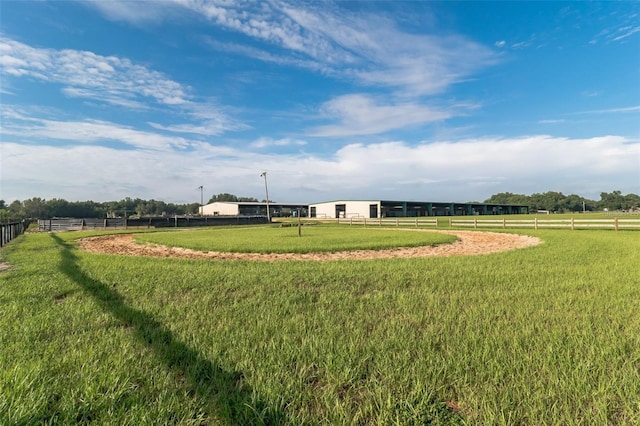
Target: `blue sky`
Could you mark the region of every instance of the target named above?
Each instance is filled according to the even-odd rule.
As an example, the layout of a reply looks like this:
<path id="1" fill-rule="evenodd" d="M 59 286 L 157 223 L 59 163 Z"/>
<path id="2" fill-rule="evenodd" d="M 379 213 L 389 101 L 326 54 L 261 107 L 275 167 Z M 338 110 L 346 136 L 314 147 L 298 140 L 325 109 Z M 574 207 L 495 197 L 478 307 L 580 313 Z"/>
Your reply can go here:
<path id="1" fill-rule="evenodd" d="M 224 192 L 264 199 L 264 182 L 260 174 L 267 171 L 270 198 L 280 202 L 316 202 L 337 199 L 398 199 L 444 201 L 481 201 L 498 192 L 531 193 L 557 191 L 598 200 L 600 192 L 640 193 L 640 2 L 581 2 L 257 1 L 1 1 L 0 6 L 1 199 L 8 201 L 33 197 L 104 201 L 133 197 L 181 203 L 199 202 L 201 184 L 206 198 Z"/>

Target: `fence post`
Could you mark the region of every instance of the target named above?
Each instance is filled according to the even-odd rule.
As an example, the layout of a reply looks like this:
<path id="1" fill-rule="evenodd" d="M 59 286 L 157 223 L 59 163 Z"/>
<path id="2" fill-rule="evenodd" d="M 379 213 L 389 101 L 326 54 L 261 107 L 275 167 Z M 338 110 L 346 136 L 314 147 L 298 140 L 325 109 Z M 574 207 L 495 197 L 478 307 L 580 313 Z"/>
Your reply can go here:
<path id="1" fill-rule="evenodd" d="M 452 225 L 452 221 L 453 221 L 450 217 L 449 220 L 449 226 L 451 229 Z"/>
<path id="2" fill-rule="evenodd" d="M 396 227 L 399 227 L 399 219 L 400 218 L 396 217 Z"/>
<path id="3" fill-rule="evenodd" d="M 572 216 L 571 221 L 571 230 L 572 230 L 576 229 L 574 227 L 574 219 Z"/>
<path id="4" fill-rule="evenodd" d="M 474 218 L 474 229 L 477 229 L 477 218 Z"/>
<path id="5" fill-rule="evenodd" d="M 534 229 L 536 229 L 537 231 L 538 227 L 538 220 L 536 216 L 534 219 Z"/>
<path id="6" fill-rule="evenodd" d="M 617 232 L 618 230 L 618 217 L 616 216 L 614 220 L 614 227 Z"/>
<path id="7" fill-rule="evenodd" d="M 353 218 L 351 217 L 350 216 L 349 225 L 352 226 Z"/>
<path id="8" fill-rule="evenodd" d="M 416 216 L 415 222 L 415 226 L 417 229 L 418 225 L 418 219 Z"/>
<path id="9" fill-rule="evenodd" d="M 506 218 L 503 218 L 503 229 L 506 229 Z"/>

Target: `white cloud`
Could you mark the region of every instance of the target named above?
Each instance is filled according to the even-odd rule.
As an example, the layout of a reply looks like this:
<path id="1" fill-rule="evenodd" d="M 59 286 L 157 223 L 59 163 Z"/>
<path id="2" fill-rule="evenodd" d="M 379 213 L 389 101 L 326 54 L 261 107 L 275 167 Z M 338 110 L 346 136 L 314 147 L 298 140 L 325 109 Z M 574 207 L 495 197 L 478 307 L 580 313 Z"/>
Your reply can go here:
<path id="1" fill-rule="evenodd" d="M 386 86 L 409 96 L 427 95 L 442 92 L 451 85 L 466 78 L 478 69 L 496 63 L 498 58 L 489 48 L 460 36 L 417 35 L 404 32 L 393 22 L 380 16 L 349 13 L 345 10 L 340 10 L 327 3 L 318 4 L 282 1 L 264 2 L 245 1 L 239 2 L 220 2 L 196 0 L 175 0 L 159 10 L 168 18 L 180 7 L 216 25 L 265 43 L 262 48 L 220 43 L 209 39 L 207 43 L 214 48 L 231 51 L 265 61 L 302 67 L 352 80 L 361 84 Z M 100 6 L 100 10 L 109 17 L 136 23 L 144 19 L 126 3 L 122 5 Z M 282 49 L 280 54 L 273 54 L 271 46 Z"/>
<path id="2" fill-rule="evenodd" d="M 620 41 L 625 39 L 631 36 L 636 33 L 640 32 L 640 26 L 627 26 L 622 28 L 621 28 L 616 32 L 617 36 L 616 34 L 612 39 L 612 41 Z"/>
<path id="3" fill-rule="evenodd" d="M 600 96 L 601 93 L 599 91 L 589 90 L 585 90 L 581 92 L 581 95 L 584 97 L 593 97 Z"/>
<path id="4" fill-rule="evenodd" d="M 100 1 L 84 0 L 82 3 L 99 11 L 110 20 L 119 21 L 124 21 L 138 25 L 148 23 L 160 23 L 168 14 L 174 14 L 180 10 L 172 1 L 159 0 L 155 1 Z"/>
<path id="5" fill-rule="evenodd" d="M 452 116 L 452 112 L 435 109 L 414 103 L 404 103 L 380 105 L 374 98 L 361 94 L 354 94 L 339 97 L 325 103 L 321 109 L 321 113 L 328 118 L 339 120 L 339 124 L 322 126 L 311 130 L 309 134 L 313 136 L 324 136 L 328 137 L 376 134 L 404 127 L 443 120 Z"/>
<path id="6" fill-rule="evenodd" d="M 566 122 L 566 120 L 564 119 L 545 119 L 537 121 L 540 124 L 557 124 Z"/>
<path id="7" fill-rule="evenodd" d="M 210 194 L 224 192 L 261 198 L 264 185 L 258 174 L 265 169 L 269 172 L 270 197 L 281 202 L 309 202 L 345 198 L 412 199 L 442 201 L 460 201 L 481 200 L 497 192 L 534 193 L 555 190 L 597 199 L 600 191 L 620 190 L 624 193 L 639 193 L 640 142 L 614 136 L 583 139 L 571 139 L 540 135 L 509 139 L 492 138 L 434 142 L 412 146 L 400 141 L 382 143 L 348 145 L 325 157 L 302 153 L 290 154 L 260 154 L 251 151 L 193 143 L 188 151 L 119 150 L 102 146 L 88 145 L 59 147 L 24 145 L 8 142 L 2 143 L 2 196 L 5 200 L 29 198 L 35 196 L 73 200 L 91 199 L 101 201 L 133 196 L 179 202 L 197 202 L 200 194 L 194 189 L 203 184 Z"/>
<path id="8" fill-rule="evenodd" d="M 467 79 L 479 69 L 497 63 L 499 57 L 489 48 L 459 35 L 422 35 L 409 33 L 399 28 L 396 23 L 382 15 L 352 13 L 328 3 L 318 4 L 282 1 L 264 2 L 220 2 L 196 0 L 176 0 L 161 8 L 167 20 L 172 18 L 178 8 L 214 25 L 239 33 L 260 42 L 248 44 L 221 42 L 210 37 L 202 37 L 203 42 L 219 51 L 231 52 L 261 61 L 302 68 L 365 86 L 390 90 L 392 97 L 413 100 L 409 102 L 386 102 L 362 101 L 359 94 L 349 95 L 329 101 L 323 106 L 324 117 L 335 117 L 339 123 L 314 129 L 311 134 L 319 136 L 336 136 L 374 134 L 403 127 L 443 120 L 452 116 L 451 112 L 419 104 L 419 100 L 425 96 L 443 93 L 453 84 Z M 153 125 L 162 130 L 209 135 L 217 133 L 217 124 L 222 123 L 216 120 L 204 125 Z M 136 23 L 146 20 L 126 5 L 100 8 L 111 19 L 122 19 Z M 366 111 L 350 111 L 349 106 L 364 107 Z"/>
<path id="9" fill-rule="evenodd" d="M 594 110 L 585 111 L 574 113 L 577 114 L 601 114 L 605 113 L 609 114 L 628 113 L 633 113 L 640 112 L 640 105 L 637 106 L 625 107 Z"/>
<path id="10" fill-rule="evenodd" d="M 170 113 L 173 119 L 177 116 L 183 117 L 188 123 L 162 125 L 157 128 L 167 131 L 196 134 L 209 136 L 218 135 L 226 131 L 243 129 L 247 126 L 229 117 L 220 106 L 210 101 L 199 103 L 191 93 L 191 88 L 170 79 L 162 73 L 134 63 L 128 59 L 114 56 L 103 56 L 86 51 L 35 48 L 11 39 L 0 36 L 0 72 L 14 78 L 31 77 L 44 83 L 62 84 L 61 92 L 67 97 L 84 99 L 90 102 L 137 110 L 148 110 L 153 108 L 158 112 Z"/>
<path id="11" fill-rule="evenodd" d="M 261 137 L 250 144 L 250 148 L 261 149 L 271 147 L 299 146 L 303 146 L 307 144 L 307 142 L 303 140 L 287 138 L 279 139 L 275 139 L 268 137 Z"/>
<path id="12" fill-rule="evenodd" d="M 191 145 L 191 141 L 180 137 L 165 136 L 157 133 L 141 131 L 133 128 L 99 120 L 67 121 L 53 120 L 29 117 L 9 108 L 3 111 L 3 124 L 2 131 L 3 135 L 11 135 L 23 139 L 48 143 L 52 141 L 80 144 L 89 144 L 101 142 L 117 142 L 134 148 L 156 150 L 167 150 L 182 149 Z"/>
<path id="13" fill-rule="evenodd" d="M 505 46 L 506 45 L 506 41 L 504 40 L 499 40 L 501 41 L 496 41 L 494 44 L 494 46 L 501 48 Z"/>
<path id="14" fill-rule="evenodd" d="M 68 95 L 101 100 L 121 106 L 123 98 L 125 102 L 134 102 L 150 98 L 160 105 L 177 105 L 187 102 L 189 89 L 169 79 L 161 73 L 136 64 L 127 59 L 114 56 L 101 56 L 89 51 L 65 50 L 32 47 L 6 37 L 0 37 L 0 64 L 4 73 L 14 76 L 28 76 L 48 83 L 61 83 L 67 86 L 64 93 Z"/>

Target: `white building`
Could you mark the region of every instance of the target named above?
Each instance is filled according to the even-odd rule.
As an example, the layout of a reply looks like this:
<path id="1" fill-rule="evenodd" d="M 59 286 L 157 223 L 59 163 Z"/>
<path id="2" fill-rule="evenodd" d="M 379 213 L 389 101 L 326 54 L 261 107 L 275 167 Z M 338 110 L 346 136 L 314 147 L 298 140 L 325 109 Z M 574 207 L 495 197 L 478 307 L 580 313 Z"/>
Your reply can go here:
<path id="1" fill-rule="evenodd" d="M 203 216 L 242 216 L 265 215 L 267 206 L 265 202 L 215 202 L 202 206 L 199 213 Z M 270 217 L 285 217 L 297 215 L 299 209 L 303 217 L 307 215 L 308 204 L 284 203 L 274 203 L 270 202 L 269 207 Z"/>
<path id="2" fill-rule="evenodd" d="M 528 206 L 518 205 L 474 203 L 439 202 L 392 200 L 339 200 L 326 202 L 309 204 L 309 217 L 323 219 L 348 218 L 412 217 L 435 216 L 474 215 L 509 214 L 517 214 L 528 213 Z"/>
<path id="3" fill-rule="evenodd" d="M 340 200 L 318 203 L 309 204 L 309 211 L 310 217 L 324 219 L 335 218 L 378 218 L 381 210 L 381 200 Z"/>
<path id="4" fill-rule="evenodd" d="M 529 212 L 529 207 L 522 205 L 444 202 L 381 200 L 339 200 L 308 204 L 284 203 L 269 203 L 269 212 L 271 217 L 286 217 L 295 216 L 300 212 L 301 217 L 306 217 L 322 219 L 353 218 L 409 217 L 475 215 L 512 214 L 521 214 Z M 266 215 L 266 202 L 214 202 L 201 207 L 200 212 L 202 216 L 243 216 Z"/>

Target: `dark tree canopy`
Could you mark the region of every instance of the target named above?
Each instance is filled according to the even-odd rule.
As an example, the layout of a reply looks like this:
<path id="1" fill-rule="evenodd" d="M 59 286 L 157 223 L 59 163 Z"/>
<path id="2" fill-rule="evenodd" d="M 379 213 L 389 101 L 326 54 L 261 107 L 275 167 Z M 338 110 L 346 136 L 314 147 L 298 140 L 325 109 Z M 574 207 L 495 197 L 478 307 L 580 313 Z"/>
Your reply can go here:
<path id="1" fill-rule="evenodd" d="M 495 194 L 486 200 L 485 203 L 520 204 L 529 205 L 531 210 L 545 210 L 557 212 L 568 212 L 606 210 L 612 211 L 619 210 L 627 210 L 631 208 L 640 207 L 640 196 L 633 194 L 622 195 L 620 191 L 614 191 L 611 193 L 602 192 L 600 200 L 590 200 L 575 194 L 565 195 L 560 192 L 549 191 L 544 193 L 535 193 L 531 195 L 515 194 L 507 192 L 503 193 Z"/>
<path id="2" fill-rule="evenodd" d="M 235 195 L 227 193 L 221 193 L 211 197 L 208 203 L 219 202 L 257 202 L 258 200 L 252 197 L 239 197 Z"/>

